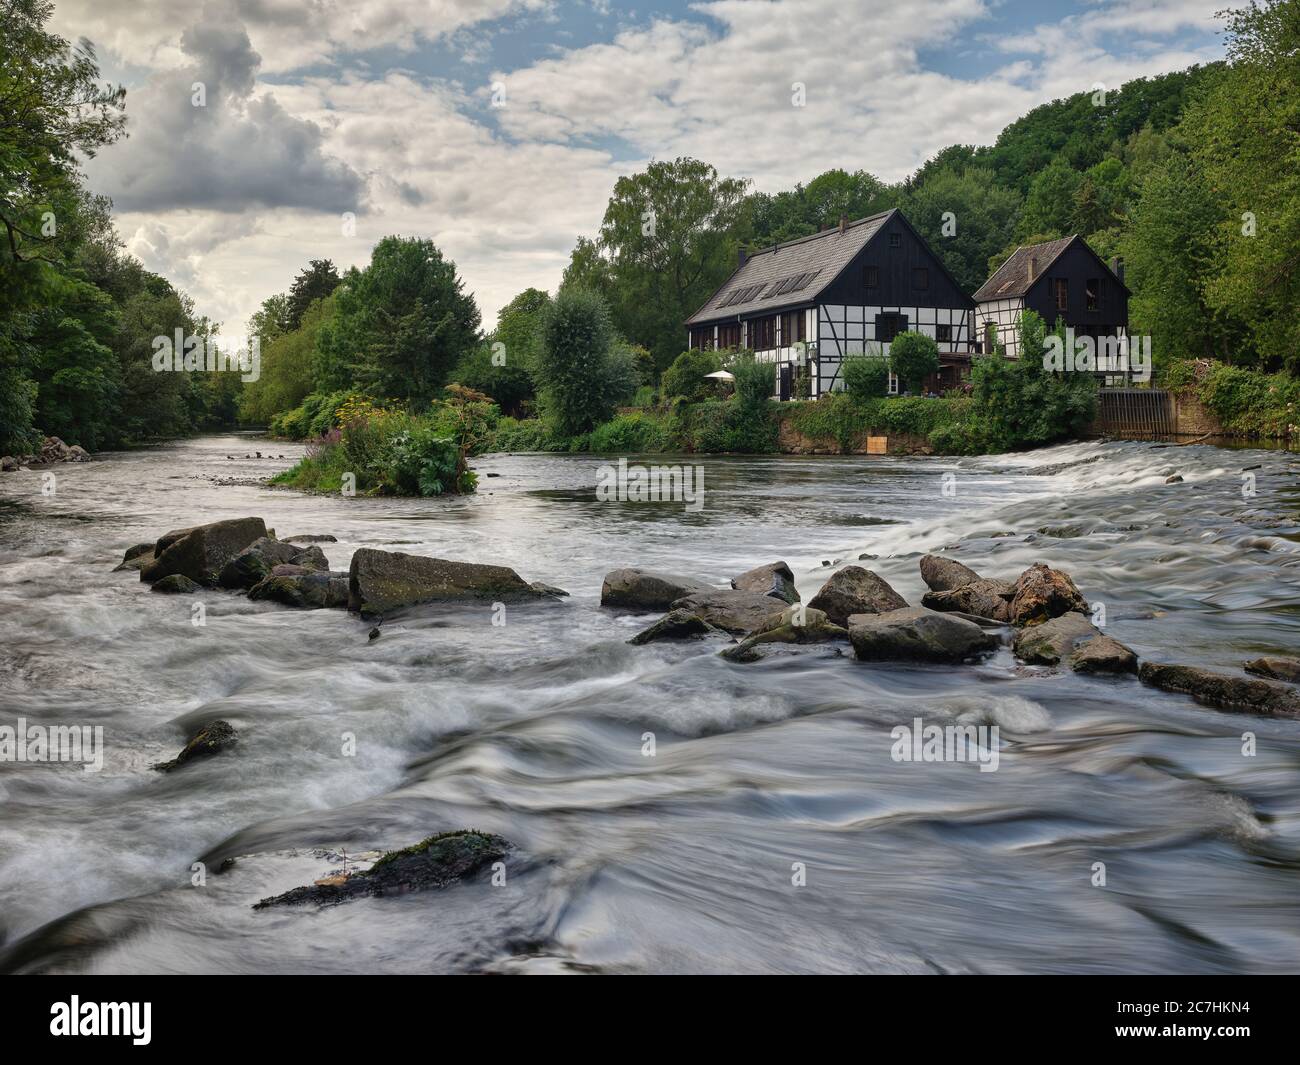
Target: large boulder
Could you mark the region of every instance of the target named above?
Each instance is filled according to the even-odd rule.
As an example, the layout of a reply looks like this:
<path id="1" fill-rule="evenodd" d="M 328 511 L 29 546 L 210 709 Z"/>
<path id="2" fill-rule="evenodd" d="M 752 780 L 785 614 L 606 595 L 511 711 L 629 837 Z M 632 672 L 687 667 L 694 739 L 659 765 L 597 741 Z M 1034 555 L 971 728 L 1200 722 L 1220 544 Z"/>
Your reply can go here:
<path id="1" fill-rule="evenodd" d="M 191 594 L 201 591 L 202 586 L 191 580 L 182 574 L 171 574 L 153 583 L 150 590 L 155 593 L 172 594 Z"/>
<path id="2" fill-rule="evenodd" d="M 720 652 L 723 657 L 739 662 L 752 662 L 761 658 L 763 649 L 771 645 L 801 645 L 848 639 L 847 629 L 831 622 L 822 610 L 795 603 L 779 614 L 771 616 L 741 642 Z"/>
<path id="3" fill-rule="evenodd" d="M 159 771 L 168 772 L 181 766 L 195 759 L 212 756 L 236 743 L 238 732 L 225 720 L 216 720 L 202 727 L 187 743 L 178 755 L 169 761 L 155 764 L 152 768 Z"/>
<path id="4" fill-rule="evenodd" d="M 71 449 L 62 439 L 55 436 L 49 436 L 44 438 L 38 459 L 43 463 L 53 463 L 67 460 Z"/>
<path id="5" fill-rule="evenodd" d="M 196 527 L 179 535 L 169 533 L 155 545 L 155 559 L 141 569 L 141 579 L 151 583 L 178 572 L 199 584 L 215 585 L 224 566 L 255 541 L 268 535 L 262 518 L 250 517 L 223 521 Z"/>
<path id="6" fill-rule="evenodd" d="M 907 607 L 907 602 L 882 578 L 870 570 L 854 565 L 849 565 L 833 574 L 807 605 L 825 612 L 830 622 L 842 626 L 846 624 L 849 617 L 855 614 L 879 614 Z"/>
<path id="7" fill-rule="evenodd" d="M 252 906 L 255 910 L 277 905 L 311 903 L 331 905 L 366 896 L 400 895 L 415 891 L 445 887 L 507 857 L 512 846 L 502 837 L 475 831 L 457 831 L 436 835 L 410 847 L 384 854 L 367 870 L 322 878 L 312 885 L 299 887 L 277 896 L 265 898 Z"/>
<path id="8" fill-rule="evenodd" d="M 1022 661 L 1030 664 L 1058 665 L 1072 653 L 1076 644 L 1098 637 L 1099 632 L 1085 615 L 1075 612 L 1070 612 L 1034 625 L 1020 629 L 1016 634 L 1013 645 L 1014 654 Z"/>
<path id="9" fill-rule="evenodd" d="M 1088 612 L 1088 604 L 1067 574 L 1049 567 L 1043 563 L 1035 563 L 1022 573 L 1013 586 L 1009 615 L 1014 624 L 1023 625 L 1060 616 L 1072 611 Z"/>
<path id="10" fill-rule="evenodd" d="M 288 606 L 305 609 L 328 608 L 348 608 L 350 596 L 350 581 L 349 574 L 309 571 L 289 574 L 275 573 L 267 576 L 249 590 L 249 599 L 260 601 L 274 601 Z M 275 567 L 280 569 L 293 567 Z"/>
<path id="11" fill-rule="evenodd" d="M 154 559 L 154 542 L 147 542 L 134 545 L 125 552 L 123 560 L 114 568 L 114 572 L 128 570 L 140 570 Z"/>
<path id="12" fill-rule="evenodd" d="M 298 558 L 306 553 L 304 548 L 268 537 L 261 537 L 255 541 L 233 558 L 222 568 L 218 579 L 221 586 L 230 589 L 249 589 L 268 576 L 278 564 L 302 564 Z M 327 561 L 323 566 L 306 567 L 329 570 Z M 322 562 L 325 556 L 319 555 Z"/>
<path id="13" fill-rule="evenodd" d="M 1248 672 L 1261 677 L 1283 681 L 1300 682 L 1300 660 L 1284 657 L 1266 656 L 1249 661 L 1244 664 L 1244 669 Z"/>
<path id="14" fill-rule="evenodd" d="M 782 560 L 754 568 L 732 579 L 730 583 L 733 589 L 741 591 L 756 592 L 791 604 L 799 602 L 800 596 L 795 586 L 795 578 L 789 566 Z"/>
<path id="15" fill-rule="evenodd" d="M 1069 659 L 1070 667 L 1079 673 L 1131 674 L 1137 672 L 1138 665 L 1137 655 L 1132 650 L 1110 636 L 1102 635 L 1082 643 L 1074 650 Z"/>
<path id="16" fill-rule="evenodd" d="M 713 591 L 710 585 L 681 576 L 632 568 L 621 568 L 607 573 L 602 584 L 601 606 L 643 610 L 668 609 L 674 601 L 689 595 Z"/>
<path id="17" fill-rule="evenodd" d="M 76 462 L 86 462 L 91 461 L 91 455 L 83 448 L 79 445 L 73 444 L 69 449 L 67 457 L 67 461 Z"/>
<path id="18" fill-rule="evenodd" d="M 959 562 L 939 556 L 928 554 L 923 556 L 919 563 L 922 579 L 930 590 L 938 592 L 949 591 L 981 579 L 978 573 Z"/>
<path id="19" fill-rule="evenodd" d="M 978 578 L 949 589 L 927 591 L 922 598 L 922 606 L 941 612 L 956 612 L 1005 623 L 1010 618 L 1010 604 L 1008 599 L 1013 587 L 1011 583 L 995 579 Z"/>
<path id="20" fill-rule="evenodd" d="M 711 590 L 706 592 L 689 595 L 674 601 L 671 605 L 672 610 L 683 610 L 696 615 L 710 624 L 734 635 L 753 631 L 769 618 L 781 614 L 783 603 L 760 593 L 731 590 Z"/>
<path id="21" fill-rule="evenodd" d="M 641 645 L 660 640 L 680 640 L 700 637 L 720 631 L 695 614 L 681 608 L 671 611 L 661 619 L 628 640 L 628 644 Z"/>
<path id="22" fill-rule="evenodd" d="M 1220 709 L 1246 713 L 1295 717 L 1300 716 L 1300 698 L 1294 689 L 1271 681 L 1247 679 L 1191 666 L 1163 664 L 1146 661 L 1139 668 L 1139 678 L 1146 683 L 1163 690 L 1191 695 L 1199 701 Z"/>
<path id="23" fill-rule="evenodd" d="M 966 620 L 920 607 L 908 607 L 880 614 L 858 614 L 848 618 L 848 632 L 857 658 L 870 661 L 927 661 L 960 662 L 996 648 L 999 642 L 997 636 Z"/>
<path id="24" fill-rule="evenodd" d="M 368 617 L 382 615 L 404 607 L 423 603 L 480 600 L 505 601 L 544 598 L 510 568 L 361 548 L 353 554 L 349 574 L 349 609 Z"/>

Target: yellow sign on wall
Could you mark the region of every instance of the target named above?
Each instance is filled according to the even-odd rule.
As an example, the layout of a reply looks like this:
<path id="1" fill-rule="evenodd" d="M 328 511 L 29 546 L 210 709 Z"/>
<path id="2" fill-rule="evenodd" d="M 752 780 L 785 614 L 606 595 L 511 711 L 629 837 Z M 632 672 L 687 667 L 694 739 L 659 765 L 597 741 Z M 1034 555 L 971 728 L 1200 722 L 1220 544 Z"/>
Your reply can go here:
<path id="1" fill-rule="evenodd" d="M 867 454 L 872 455 L 882 455 L 887 454 L 887 448 L 888 438 L 883 436 L 867 436 Z"/>

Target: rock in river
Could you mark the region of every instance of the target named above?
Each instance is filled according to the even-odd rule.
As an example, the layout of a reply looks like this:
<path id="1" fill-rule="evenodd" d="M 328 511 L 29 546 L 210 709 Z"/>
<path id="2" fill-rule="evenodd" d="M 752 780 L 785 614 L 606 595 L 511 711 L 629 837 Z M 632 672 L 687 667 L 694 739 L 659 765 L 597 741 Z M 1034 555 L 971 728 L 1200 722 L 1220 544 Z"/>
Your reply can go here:
<path id="1" fill-rule="evenodd" d="M 688 595 L 671 603 L 672 610 L 684 610 L 731 634 L 743 634 L 753 631 L 769 618 L 782 612 L 783 602 L 760 593 L 730 590 L 711 590 L 703 593 Z"/>
<path id="2" fill-rule="evenodd" d="M 256 910 L 278 905 L 309 903 L 331 905 L 366 896 L 396 895 L 414 891 L 445 887 L 505 858 L 512 846 L 504 839 L 496 835 L 474 831 L 457 831 L 432 836 L 413 846 L 383 855 L 368 870 L 328 878 L 309 886 L 298 887 L 280 895 L 263 899 L 252 906 Z"/>
<path id="3" fill-rule="evenodd" d="M 879 614 L 858 614 L 849 618 L 848 631 L 857 657 L 862 660 L 881 661 L 933 661 L 960 662 L 996 648 L 999 642 L 997 637 L 973 622 L 921 607 L 910 607 Z"/>
<path id="4" fill-rule="evenodd" d="M 795 586 L 795 578 L 788 565 L 783 560 L 754 568 L 732 579 L 730 583 L 734 590 L 754 592 L 789 603 L 799 602 L 800 596 Z"/>
<path id="5" fill-rule="evenodd" d="M 1300 660 L 1292 658 L 1266 656 L 1246 662 L 1243 667 L 1247 672 L 1261 677 L 1278 680 L 1296 682 L 1300 681 Z"/>
<path id="6" fill-rule="evenodd" d="M 1038 624 L 1026 627 L 1016 633 L 1013 646 L 1016 657 L 1029 664 L 1058 665 L 1071 654 L 1076 644 L 1097 637 L 1099 633 L 1086 616 L 1077 612 L 1070 612 Z"/>
<path id="7" fill-rule="evenodd" d="M 188 741 L 177 757 L 169 761 L 155 764 L 152 768 L 165 772 L 175 769 L 197 758 L 209 757 L 231 746 L 236 742 L 239 733 L 225 720 L 216 720 L 204 726 Z"/>
<path id="8" fill-rule="evenodd" d="M 178 572 L 199 584 L 214 585 L 224 566 L 255 541 L 268 535 L 262 518 L 250 517 L 223 521 L 165 534 L 155 545 L 155 559 L 141 569 L 141 580 L 152 582 Z"/>
<path id="9" fill-rule="evenodd" d="M 1011 583 L 995 579 L 977 578 L 950 589 L 927 591 L 922 598 L 922 605 L 933 610 L 944 612 L 957 612 L 999 622 L 1008 622 L 1010 614 L 1010 605 L 1007 598 L 1013 587 Z"/>
<path id="10" fill-rule="evenodd" d="M 1062 571 L 1053 569 L 1040 562 L 1032 565 L 1022 573 L 1015 583 L 1010 606 L 1010 619 L 1014 624 L 1023 625 L 1056 617 L 1072 611 L 1088 612 L 1088 604 L 1067 574 Z"/>
<path id="11" fill-rule="evenodd" d="M 318 572 L 307 571 L 299 573 L 273 573 L 264 578 L 249 591 L 249 599 L 272 601 L 285 605 L 304 609 L 325 608 L 345 608 L 349 605 L 350 591 L 349 575 L 344 573 Z"/>
<path id="12" fill-rule="evenodd" d="M 511 568 L 456 561 L 362 548 L 353 554 L 349 574 L 349 609 L 368 617 L 381 615 L 404 607 L 422 603 L 479 600 L 504 601 L 549 598 L 536 591 Z"/>
<path id="13" fill-rule="evenodd" d="M 761 658 L 764 647 L 772 645 L 801 645 L 848 639 L 847 629 L 830 622 L 824 611 L 795 603 L 778 615 L 768 618 L 761 626 L 739 643 L 720 652 L 722 657 L 739 662 L 752 662 Z"/>
<path id="14" fill-rule="evenodd" d="M 1136 673 L 1138 668 L 1137 656 L 1132 650 L 1111 637 L 1102 635 L 1085 642 L 1075 649 L 1069 660 L 1072 669 L 1081 673 Z"/>
<path id="15" fill-rule="evenodd" d="M 833 624 L 844 626 L 850 616 L 857 614 L 879 614 L 907 607 L 907 602 L 882 578 L 870 570 L 854 565 L 849 565 L 833 574 L 808 605 L 824 612 Z"/>
<path id="16" fill-rule="evenodd" d="M 623 568 L 608 572 L 604 578 L 601 595 L 601 606 L 645 610 L 668 609 L 674 601 L 688 595 L 713 591 L 708 584 L 681 576 L 632 568 Z"/>
<path id="17" fill-rule="evenodd" d="M 1246 713 L 1295 717 L 1300 715 L 1300 695 L 1284 685 L 1264 680 L 1251 680 L 1191 666 L 1162 664 L 1146 661 L 1140 666 L 1139 677 L 1143 682 L 1166 691 L 1188 694 L 1200 701 L 1220 709 Z"/>
<path id="18" fill-rule="evenodd" d="M 959 562 L 939 556 L 930 554 L 924 556 L 919 563 L 922 579 L 930 590 L 938 592 L 949 591 L 982 579 L 978 573 Z"/>
<path id="19" fill-rule="evenodd" d="M 166 594 L 192 594 L 202 590 L 202 586 L 198 584 L 181 574 L 172 574 L 155 582 L 152 586 L 151 591 Z"/>
<path id="20" fill-rule="evenodd" d="M 250 589 L 268 576 L 276 566 L 284 564 L 300 566 L 306 569 L 329 571 L 328 562 L 320 548 L 315 546 L 301 547 L 269 537 L 260 537 L 233 558 L 223 567 L 219 575 L 219 582 L 222 587 L 230 589 Z"/>
<path id="21" fill-rule="evenodd" d="M 677 640 L 701 637 L 719 631 L 696 614 L 684 609 L 676 609 L 671 611 L 664 617 L 628 640 L 629 644 L 640 645 L 660 640 Z"/>

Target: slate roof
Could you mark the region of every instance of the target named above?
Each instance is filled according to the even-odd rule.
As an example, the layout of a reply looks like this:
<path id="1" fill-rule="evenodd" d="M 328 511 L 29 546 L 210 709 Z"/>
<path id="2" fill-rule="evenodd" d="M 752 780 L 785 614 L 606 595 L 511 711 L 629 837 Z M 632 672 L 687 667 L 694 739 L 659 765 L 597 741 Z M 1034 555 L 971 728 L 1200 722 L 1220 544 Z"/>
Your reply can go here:
<path id="1" fill-rule="evenodd" d="M 737 315 L 755 311 L 776 311 L 813 302 L 898 211 L 891 210 L 849 223 L 841 234 L 839 226 L 753 253 L 685 324 L 690 325 L 707 321 L 734 320 Z"/>
<path id="2" fill-rule="evenodd" d="M 974 298 L 978 302 L 1019 297 L 1024 295 L 1033 285 L 1044 276 L 1048 268 L 1077 237 L 1073 235 L 1040 244 L 1020 247 L 1009 257 L 975 294 Z M 1035 277 L 1031 283 L 1028 275 L 1029 262 L 1032 257 L 1037 260 Z"/>

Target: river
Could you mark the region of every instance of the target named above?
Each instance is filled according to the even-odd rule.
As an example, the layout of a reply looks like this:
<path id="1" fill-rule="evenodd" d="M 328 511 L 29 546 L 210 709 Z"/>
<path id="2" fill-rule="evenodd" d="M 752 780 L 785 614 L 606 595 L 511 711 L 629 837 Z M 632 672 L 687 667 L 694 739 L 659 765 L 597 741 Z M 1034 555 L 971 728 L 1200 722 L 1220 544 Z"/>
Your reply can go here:
<path id="1" fill-rule="evenodd" d="M 740 666 L 717 657 L 718 641 L 627 645 L 652 618 L 600 609 L 603 572 L 631 564 L 720 582 L 757 564 L 786 559 L 807 601 L 841 560 L 870 566 L 916 604 L 921 553 L 942 550 L 990 576 L 1012 576 L 1038 559 L 1067 570 L 1088 599 L 1105 604 L 1107 632 L 1147 657 L 1236 670 L 1245 658 L 1300 648 L 1300 462 L 1288 452 L 1087 442 L 1020 455 L 973 458 L 704 457 L 705 505 L 596 502 L 597 457 L 537 455 L 481 457 L 478 495 L 429 500 L 316 497 L 258 487 L 255 480 L 291 465 L 301 447 L 225 434 L 58 467 L 52 496 L 37 472 L 0 474 L 0 721 L 103 726 L 106 750 L 102 772 L 66 764 L 0 763 L 0 969 L 35 972 L 1274 972 L 1300 969 L 1300 722 L 1226 714 L 1137 683 L 1020 668 L 1005 648 L 979 666 L 866 665 L 825 645 Z M 111 572 L 127 547 L 178 526 L 259 515 L 281 535 L 335 534 L 322 546 L 336 570 L 361 546 L 502 564 L 573 593 L 561 602 L 511 606 L 498 626 L 489 605 L 429 608 L 384 623 L 380 639 L 345 611 L 301 612 L 216 591 L 201 593 L 207 623 L 194 625 L 190 597 L 151 594 L 135 572 Z M 254 912 L 252 903 L 335 870 L 335 856 L 391 849 L 461 826 L 497 832 L 517 846 L 503 886 L 482 878 L 437 892 Z M 1000 726 L 999 768 L 892 760 L 895 725 L 962 718 Z M 148 767 L 175 754 L 198 724 L 221 717 L 241 730 L 235 749 L 167 775 Z"/>

